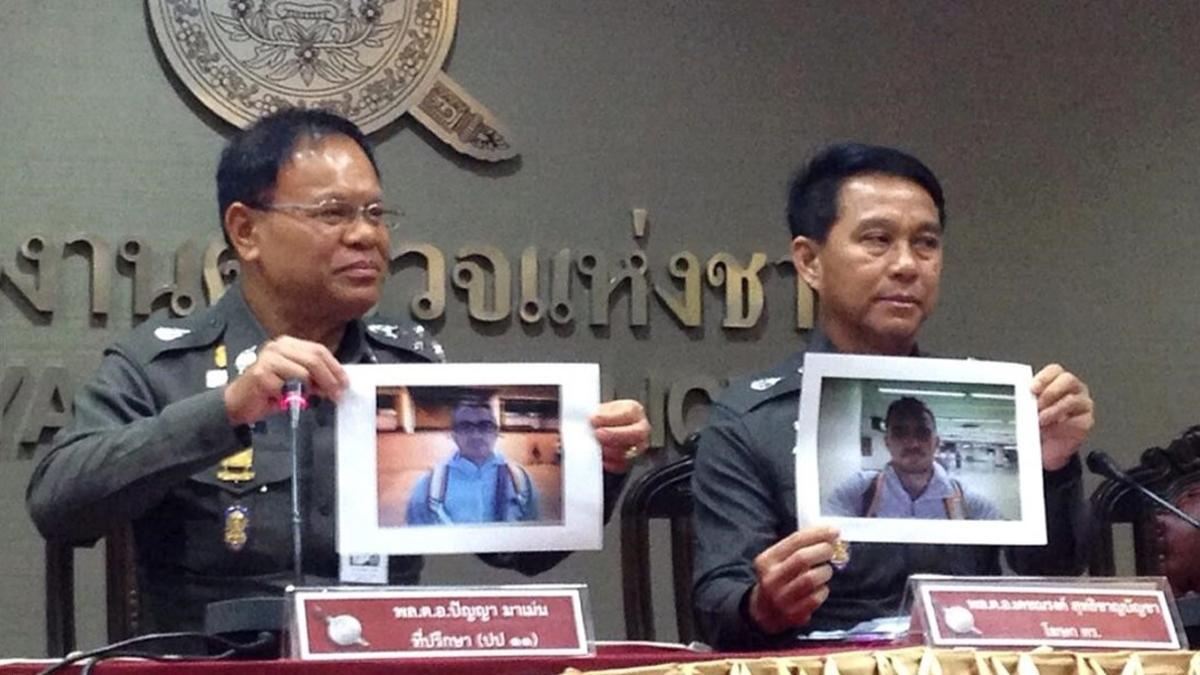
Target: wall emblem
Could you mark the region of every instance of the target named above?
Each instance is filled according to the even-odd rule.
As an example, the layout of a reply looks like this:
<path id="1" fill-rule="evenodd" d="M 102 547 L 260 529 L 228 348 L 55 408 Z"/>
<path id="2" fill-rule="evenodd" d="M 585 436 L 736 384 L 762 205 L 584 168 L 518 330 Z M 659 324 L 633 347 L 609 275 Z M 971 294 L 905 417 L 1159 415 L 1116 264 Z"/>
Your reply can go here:
<path id="1" fill-rule="evenodd" d="M 510 135 L 494 116 L 441 69 L 453 39 L 458 0 L 146 0 L 157 42 L 177 76 L 203 104 L 227 121 L 242 128 L 263 115 L 288 106 L 325 108 L 351 119 L 368 133 L 380 129 L 407 111 L 458 152 L 487 161 L 500 161 L 517 155 Z"/>

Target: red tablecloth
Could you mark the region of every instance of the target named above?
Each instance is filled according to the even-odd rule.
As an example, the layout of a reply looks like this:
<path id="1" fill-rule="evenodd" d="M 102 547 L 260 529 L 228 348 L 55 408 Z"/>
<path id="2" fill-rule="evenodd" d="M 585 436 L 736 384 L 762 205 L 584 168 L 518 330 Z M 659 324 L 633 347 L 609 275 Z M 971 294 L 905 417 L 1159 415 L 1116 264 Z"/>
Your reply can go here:
<path id="1" fill-rule="evenodd" d="M 201 675 L 280 675 L 284 674 L 323 675 L 368 675 L 403 672 L 435 673 L 441 675 L 556 675 L 569 667 L 581 670 L 599 670 L 688 661 L 708 661 L 736 655 L 634 645 L 601 645 L 593 657 L 517 657 L 449 659 L 437 658 L 383 660 L 304 662 L 290 660 L 202 662 L 162 662 L 115 660 L 102 663 L 93 672 L 102 675 L 107 673 L 130 675 L 175 673 Z M 49 666 L 47 662 L 0 665 L 0 675 L 34 675 Z M 802 649 L 771 653 L 792 655 L 818 652 L 822 653 L 863 648 L 867 646 L 860 643 L 816 646 Z M 752 658 L 763 654 L 738 653 L 737 657 Z M 887 643 L 875 643 L 884 648 L 897 645 Z M 78 667 L 64 671 L 68 673 L 78 672 Z"/>

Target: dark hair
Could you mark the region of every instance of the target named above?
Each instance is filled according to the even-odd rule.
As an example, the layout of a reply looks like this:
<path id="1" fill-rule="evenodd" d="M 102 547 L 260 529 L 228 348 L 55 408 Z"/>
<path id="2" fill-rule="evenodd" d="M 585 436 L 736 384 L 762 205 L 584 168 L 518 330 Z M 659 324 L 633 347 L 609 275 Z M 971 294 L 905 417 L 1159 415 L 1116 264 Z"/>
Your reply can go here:
<path id="1" fill-rule="evenodd" d="M 790 183 L 787 216 L 792 237 L 804 236 L 823 243 L 830 228 L 839 215 L 841 187 L 848 178 L 865 174 L 882 174 L 911 180 L 921 186 L 931 197 L 938 210 L 939 223 L 945 227 L 944 197 L 940 183 L 932 171 L 918 159 L 902 151 L 893 148 L 855 143 L 840 143 L 826 147 L 797 172 Z"/>
<path id="2" fill-rule="evenodd" d="M 456 425 L 461 411 L 471 409 L 482 409 L 487 410 L 495 422 L 495 417 L 489 396 L 481 393 L 477 394 L 473 393 L 473 395 L 464 396 L 455 402 L 451 412 L 451 421 L 452 425 Z"/>
<path id="3" fill-rule="evenodd" d="M 337 135 L 347 136 L 363 149 L 378 177 L 379 168 L 364 134 L 354 123 L 330 112 L 312 109 L 287 108 L 262 118 L 236 134 L 222 151 L 216 176 L 219 217 L 223 225 L 225 213 L 232 203 L 241 202 L 254 207 L 266 206 L 275 187 L 279 172 L 302 140 L 316 140 Z"/>
<path id="4" fill-rule="evenodd" d="M 924 402 L 914 397 L 909 396 L 905 396 L 895 400 L 888 406 L 885 418 L 885 428 L 889 426 L 894 416 L 898 416 L 910 418 L 922 418 L 927 415 L 932 424 L 933 428 L 936 429 L 936 418 L 932 412 Z"/>

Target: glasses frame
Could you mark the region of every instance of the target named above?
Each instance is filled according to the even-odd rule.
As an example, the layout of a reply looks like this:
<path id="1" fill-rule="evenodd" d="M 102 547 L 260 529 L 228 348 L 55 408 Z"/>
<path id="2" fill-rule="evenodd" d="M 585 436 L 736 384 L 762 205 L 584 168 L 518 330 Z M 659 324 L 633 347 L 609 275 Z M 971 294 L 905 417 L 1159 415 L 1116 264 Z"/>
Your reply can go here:
<path id="1" fill-rule="evenodd" d="M 398 220 L 403 213 L 399 210 L 386 207 L 380 202 L 374 202 L 358 205 L 335 199 L 315 203 L 276 203 L 260 205 L 247 205 L 253 209 L 266 212 L 275 212 L 298 215 L 330 229 L 341 229 L 361 220 L 376 228 L 394 232 L 398 226 Z M 352 216 L 347 212 L 334 223 L 321 217 L 318 212 L 336 205 L 343 205 L 355 210 Z M 367 212 L 374 207 L 379 207 L 378 217 L 374 217 Z"/>

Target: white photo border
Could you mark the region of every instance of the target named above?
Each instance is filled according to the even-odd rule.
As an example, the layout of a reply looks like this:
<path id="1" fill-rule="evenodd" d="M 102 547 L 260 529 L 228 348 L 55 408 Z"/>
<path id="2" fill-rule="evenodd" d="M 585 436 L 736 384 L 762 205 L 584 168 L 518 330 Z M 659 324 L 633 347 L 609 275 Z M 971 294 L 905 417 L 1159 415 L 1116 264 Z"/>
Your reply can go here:
<path id="1" fill-rule="evenodd" d="M 602 455 L 588 418 L 599 406 L 599 365 L 592 363 L 458 363 L 428 364 L 346 365 L 350 383 L 338 405 L 337 430 L 337 547 L 340 554 L 434 554 L 560 550 L 598 550 L 602 547 L 603 508 Z M 376 392 L 380 387 L 441 386 L 500 386 L 505 385 L 550 385 L 560 387 L 560 431 L 562 442 L 563 517 L 560 524 L 497 523 L 384 527 L 379 526 L 376 433 Z"/>
<path id="2" fill-rule="evenodd" d="M 1032 370 L 1029 365 L 992 361 L 809 353 L 805 355 L 795 449 L 795 477 L 798 525 L 827 523 L 838 527 L 845 541 L 960 544 L 1044 545 L 1047 541 L 1040 436 L 1035 398 L 1031 392 Z M 834 517 L 822 515 L 818 466 L 818 424 L 822 384 L 825 377 L 939 383 L 997 384 L 1013 386 L 1015 394 L 1015 417 L 1021 519 L 1004 521 Z"/>

